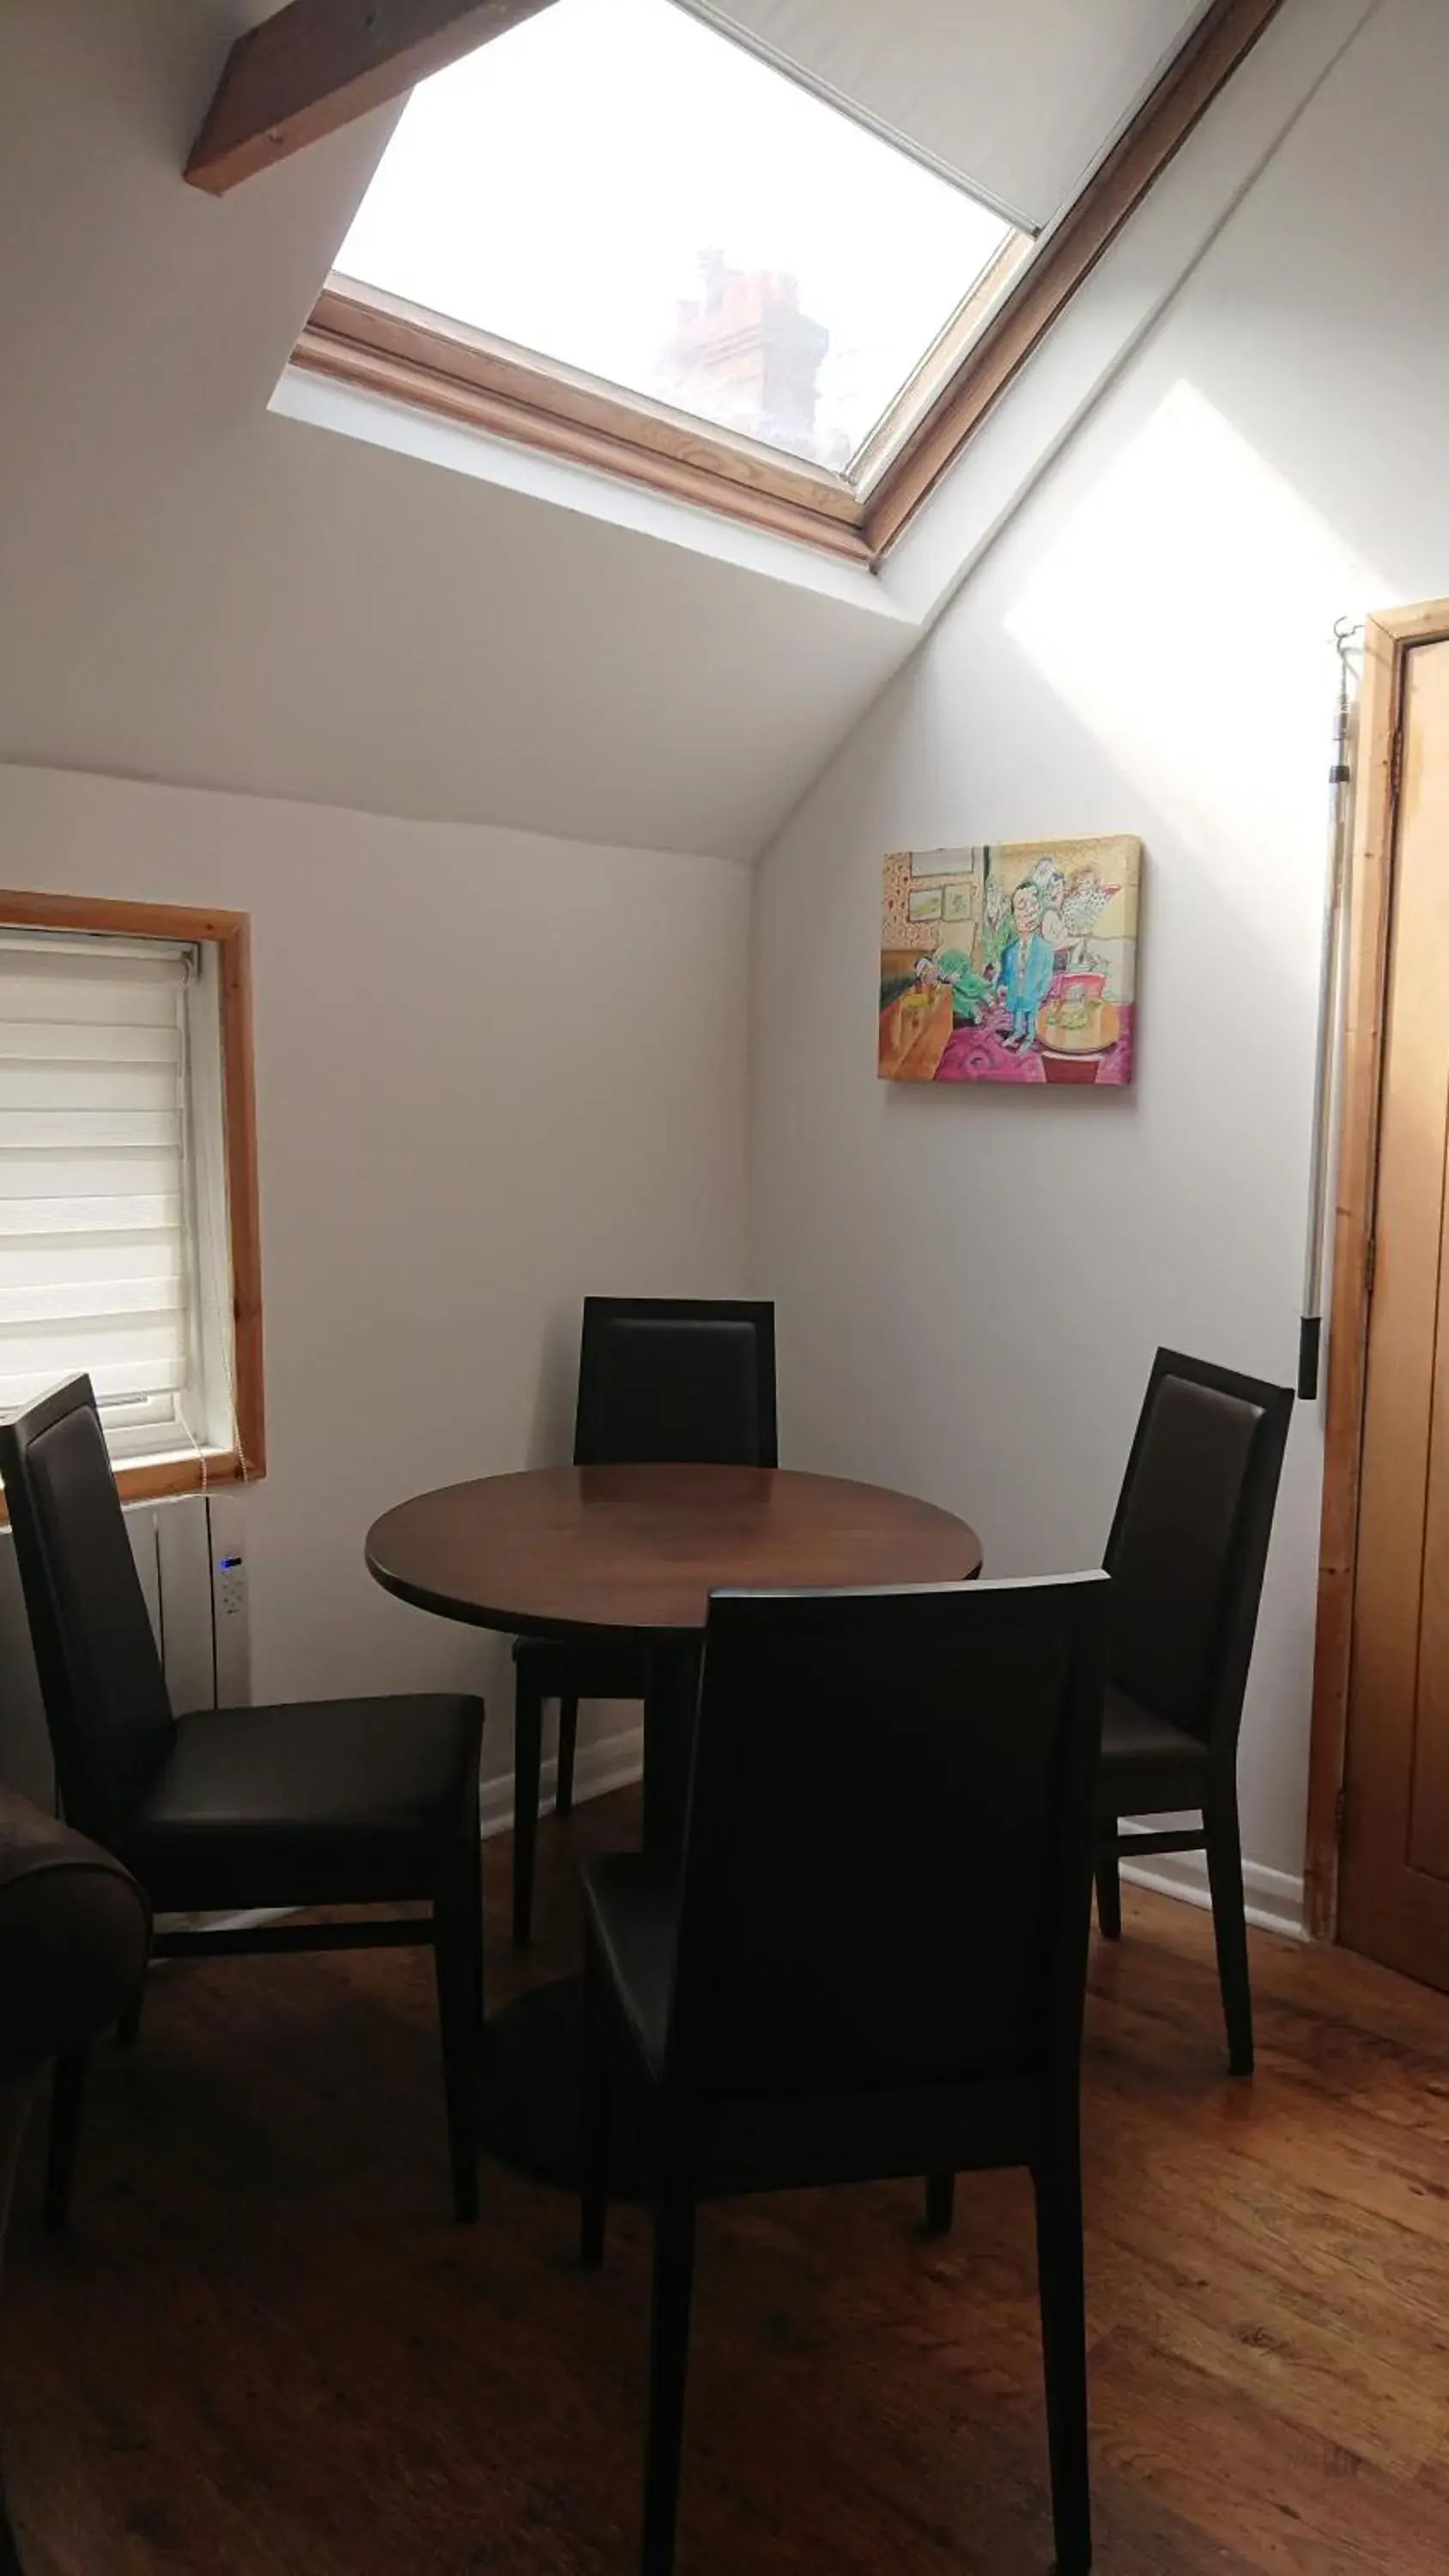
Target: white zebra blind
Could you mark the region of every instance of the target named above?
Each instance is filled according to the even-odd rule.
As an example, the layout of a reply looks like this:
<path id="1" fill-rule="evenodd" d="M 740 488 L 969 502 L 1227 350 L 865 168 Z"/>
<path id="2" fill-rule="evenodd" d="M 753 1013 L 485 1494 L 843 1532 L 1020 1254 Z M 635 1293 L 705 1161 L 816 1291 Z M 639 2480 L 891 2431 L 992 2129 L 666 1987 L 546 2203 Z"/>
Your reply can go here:
<path id="1" fill-rule="evenodd" d="M 0 936 L 0 1407 L 14 1411 L 69 1375 L 90 1373 L 115 1452 L 158 1446 L 158 1426 L 173 1424 L 184 1441 L 183 1396 L 193 1364 L 195 1249 L 187 1133 L 187 990 L 192 951 L 163 943 L 8 932 Z"/>

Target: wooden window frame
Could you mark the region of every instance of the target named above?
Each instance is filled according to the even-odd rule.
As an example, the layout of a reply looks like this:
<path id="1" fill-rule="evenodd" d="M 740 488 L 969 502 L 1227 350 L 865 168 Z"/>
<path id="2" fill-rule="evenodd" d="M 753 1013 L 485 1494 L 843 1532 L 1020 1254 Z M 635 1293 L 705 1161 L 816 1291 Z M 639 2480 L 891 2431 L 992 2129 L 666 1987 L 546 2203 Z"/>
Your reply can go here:
<path id="1" fill-rule="evenodd" d="M 249 916 L 237 911 L 0 890 L 0 928 L 96 934 L 213 946 L 217 950 L 223 1130 L 233 1342 L 234 1443 L 224 1452 L 115 1466 L 116 1481 L 124 1502 L 150 1500 L 254 1480 L 266 1472 L 259 1205 L 251 992 Z"/>
<path id="2" fill-rule="evenodd" d="M 293 354 L 296 366 L 646 487 L 875 569 L 1043 340 L 1283 5 L 1281 0 L 1213 0 L 1150 94 L 1066 212 L 1023 260 L 1014 234 L 862 449 L 860 478 L 837 475 L 669 409 L 349 279 L 334 275 L 322 291 Z M 969 343 L 938 385 L 940 353 L 965 336 Z M 1017 270 L 1002 290 L 1002 264 Z"/>
<path id="3" fill-rule="evenodd" d="M 1148 97 L 1025 267 L 932 405 L 912 426 L 866 501 L 863 526 L 874 559 L 885 555 L 1033 354 L 1274 18 L 1283 0 L 1213 0 Z"/>

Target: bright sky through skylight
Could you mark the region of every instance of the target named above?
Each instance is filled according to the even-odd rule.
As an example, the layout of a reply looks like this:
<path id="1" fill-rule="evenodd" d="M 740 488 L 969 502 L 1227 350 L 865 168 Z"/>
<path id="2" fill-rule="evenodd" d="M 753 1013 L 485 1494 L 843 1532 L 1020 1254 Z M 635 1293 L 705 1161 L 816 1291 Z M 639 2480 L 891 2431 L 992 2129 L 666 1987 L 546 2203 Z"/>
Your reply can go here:
<path id="1" fill-rule="evenodd" d="M 554 5 L 416 90 L 336 262 L 341 273 L 708 419 L 841 469 L 888 408 L 1011 229 L 962 191 L 668 0 L 554 0 Z"/>

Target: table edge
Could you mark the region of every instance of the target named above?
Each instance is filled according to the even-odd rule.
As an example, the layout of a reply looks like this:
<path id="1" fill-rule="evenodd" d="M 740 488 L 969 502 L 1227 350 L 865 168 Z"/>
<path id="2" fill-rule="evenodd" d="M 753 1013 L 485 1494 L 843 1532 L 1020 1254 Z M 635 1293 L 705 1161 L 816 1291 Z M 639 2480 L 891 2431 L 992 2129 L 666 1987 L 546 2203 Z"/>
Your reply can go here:
<path id="1" fill-rule="evenodd" d="M 562 1642 L 591 1639 L 680 1641 L 703 1637 L 704 1622 L 682 1624 L 571 1620 L 534 1612 L 521 1619 L 516 1610 L 506 1612 L 479 1601 L 462 1601 L 458 1596 L 439 1593 L 384 1568 L 365 1547 L 364 1558 L 367 1570 L 381 1590 L 426 1613 L 491 1632 L 516 1637 L 541 1637 Z"/>
<path id="2" fill-rule="evenodd" d="M 710 1593 L 705 1594 L 705 1618 L 685 1623 L 570 1619 L 540 1612 L 521 1618 L 517 1611 L 439 1591 L 422 1582 L 397 1573 L 376 1557 L 371 1542 L 376 1529 L 411 1503 L 485 1483 L 502 1483 L 514 1476 L 578 1472 L 578 1469 L 508 1470 L 495 1477 L 466 1478 L 388 1507 L 368 1531 L 363 1551 L 367 1572 L 384 1592 L 425 1613 L 490 1632 L 517 1637 L 539 1637 L 563 1642 L 591 1640 L 681 1642 L 704 1637 Z M 868 1480 L 822 1475 L 819 1480 L 834 1484 L 859 1484 L 866 1490 L 916 1502 L 958 1528 L 975 1549 L 975 1563 L 969 1572 L 943 1580 L 946 1584 L 979 1581 L 984 1568 L 984 1546 L 976 1527 L 945 1507 Z M 720 1585 L 711 1588 L 723 1591 L 749 1589 L 770 1592 L 934 1588 L 930 1586 L 761 1586 Z M 774 1469 L 760 1473 L 816 1475 L 818 1471 Z"/>

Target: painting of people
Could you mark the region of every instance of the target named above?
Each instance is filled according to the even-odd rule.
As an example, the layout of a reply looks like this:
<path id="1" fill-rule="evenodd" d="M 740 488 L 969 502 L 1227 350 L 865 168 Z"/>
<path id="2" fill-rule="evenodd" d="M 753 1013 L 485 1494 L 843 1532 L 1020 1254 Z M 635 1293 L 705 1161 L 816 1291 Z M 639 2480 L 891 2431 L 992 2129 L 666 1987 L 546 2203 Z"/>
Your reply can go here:
<path id="1" fill-rule="evenodd" d="M 878 1057 L 880 1076 L 893 1081 L 1124 1085 L 1133 1080 L 1137 925 L 1142 852 L 1139 839 L 1117 836 L 891 853 L 884 864 Z"/>

